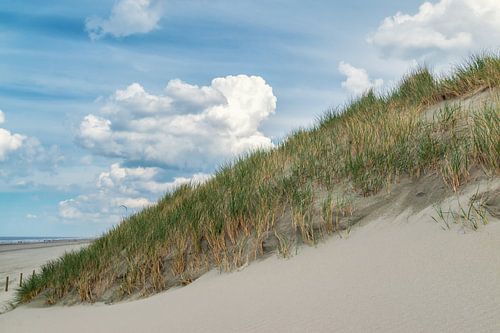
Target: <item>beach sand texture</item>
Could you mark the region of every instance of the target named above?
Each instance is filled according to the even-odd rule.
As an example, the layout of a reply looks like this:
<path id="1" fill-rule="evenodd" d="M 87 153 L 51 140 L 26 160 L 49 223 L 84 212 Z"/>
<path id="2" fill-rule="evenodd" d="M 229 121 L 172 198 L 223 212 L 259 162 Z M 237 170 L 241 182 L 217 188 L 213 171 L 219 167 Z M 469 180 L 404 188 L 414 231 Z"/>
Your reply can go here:
<path id="1" fill-rule="evenodd" d="M 431 218 L 436 215 L 436 210 L 431 203 L 416 214 L 410 210 L 398 211 L 403 200 L 395 199 L 394 210 L 388 210 L 350 231 L 338 234 L 315 247 L 301 247 L 298 254 L 289 259 L 281 259 L 274 256 L 254 263 L 239 271 L 223 274 L 212 271 L 188 286 L 172 290 L 144 299 L 111 305 L 98 304 L 41 308 L 27 304 L 0 316 L 0 328 L 6 332 L 262 332 L 500 332 L 500 221 L 491 216 L 488 224 L 473 231 L 459 223 L 451 225 L 449 230 Z M 442 202 L 445 209 L 456 209 L 456 197 Z M 468 192 L 469 198 L 476 189 L 471 187 Z"/>

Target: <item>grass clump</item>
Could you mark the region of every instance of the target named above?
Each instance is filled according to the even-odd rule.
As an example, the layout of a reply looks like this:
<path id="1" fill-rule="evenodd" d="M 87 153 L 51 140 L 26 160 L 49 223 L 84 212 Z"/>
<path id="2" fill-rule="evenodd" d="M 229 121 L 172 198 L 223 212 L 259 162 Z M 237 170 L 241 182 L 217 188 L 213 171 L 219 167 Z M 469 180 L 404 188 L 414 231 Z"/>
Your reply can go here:
<path id="1" fill-rule="evenodd" d="M 212 179 L 201 185 L 183 186 L 159 200 L 157 204 L 129 217 L 84 249 L 70 253 L 44 266 L 41 272 L 30 278 L 17 293 L 18 301 L 27 302 L 42 294 L 50 304 L 69 296 L 91 302 L 102 299 L 111 291 L 118 298 L 138 293 L 147 294 L 189 283 L 211 268 L 232 270 L 275 250 L 288 257 L 296 243 L 313 244 L 326 235 L 350 226 L 350 218 L 356 209 L 354 198 L 373 195 L 402 177 L 417 178 L 429 173 L 438 173 L 455 192 L 468 179 L 472 168 L 481 168 L 490 175 L 498 175 L 500 171 L 500 105 L 497 101 L 473 111 L 449 104 L 444 106 L 430 119 L 423 114 L 428 107 L 440 101 L 498 87 L 500 83 L 500 57 L 493 55 L 482 55 L 472 58 L 448 77 L 436 79 L 427 68 L 420 68 L 404 77 L 397 89 L 380 96 L 370 91 L 339 110 L 323 115 L 313 129 L 296 131 L 275 149 L 250 153 L 219 169 Z"/>
<path id="2" fill-rule="evenodd" d="M 482 225 L 488 224 L 488 219 L 487 214 L 488 210 L 487 205 L 490 193 L 488 192 L 479 194 L 479 187 L 476 192 L 469 198 L 466 205 L 463 204 L 458 196 L 456 198 L 455 207 L 451 207 L 445 211 L 443 209 L 440 205 L 435 205 L 434 208 L 436 215 L 431 218 L 445 230 L 451 229 L 452 224 L 458 224 L 473 230 L 477 230 Z"/>

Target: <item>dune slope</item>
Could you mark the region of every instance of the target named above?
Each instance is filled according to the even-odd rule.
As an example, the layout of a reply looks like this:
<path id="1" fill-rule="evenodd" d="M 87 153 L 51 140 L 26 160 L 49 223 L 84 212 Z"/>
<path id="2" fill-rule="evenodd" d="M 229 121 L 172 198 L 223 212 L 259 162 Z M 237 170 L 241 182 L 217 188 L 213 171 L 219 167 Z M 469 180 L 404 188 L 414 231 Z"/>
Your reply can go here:
<path id="1" fill-rule="evenodd" d="M 111 305 L 96 305 L 55 306 L 42 308 L 24 306 L 0 316 L 0 326 L 7 331 L 24 332 L 42 331 L 51 332 L 197 332 L 368 332 L 496 332 L 500 330 L 500 224 L 498 218 L 499 201 L 500 181 L 483 180 L 471 181 L 469 186 L 462 188 L 461 194 L 440 199 L 443 210 L 458 213 L 448 215 L 449 228 L 437 218 L 438 209 L 429 191 L 437 180 L 434 175 L 415 182 L 403 182 L 390 193 L 381 194 L 380 199 L 386 202 L 373 211 L 357 226 L 338 233 L 316 247 L 300 247 L 298 255 L 286 260 L 273 256 L 255 263 L 242 270 L 220 275 L 217 271 L 210 272 L 188 286 L 167 291 L 145 299 Z M 471 199 L 481 198 L 489 222 L 474 231 L 468 221 L 460 217 L 460 206 L 466 207 Z M 419 201 L 416 206 L 409 203 Z"/>
<path id="2" fill-rule="evenodd" d="M 157 204 L 131 216 L 81 251 L 67 254 L 43 267 L 42 271 L 29 279 L 18 292 L 19 302 L 43 301 L 49 304 L 105 301 L 109 302 L 148 295 L 190 283 L 214 268 L 224 271 L 232 271 L 275 252 L 288 258 L 303 244 L 314 245 L 330 236 L 351 230 L 354 225 L 374 218 L 373 212 L 388 214 L 392 209 L 383 193 L 392 193 L 403 182 L 420 180 L 433 175 L 433 181 L 408 202 L 418 208 L 426 207 L 425 199 L 436 203 L 476 181 L 497 179 L 500 171 L 500 56 L 486 54 L 474 57 L 445 77 L 435 77 L 427 68 L 419 68 L 404 77 L 395 89 L 380 96 L 370 91 L 338 110 L 325 114 L 314 128 L 298 131 L 273 150 L 253 152 L 219 169 L 211 180 L 201 185 L 184 186 L 166 195 Z M 485 219 L 479 200 L 468 206 L 467 223 L 475 230 L 484 223 Z M 446 229 L 450 226 L 441 209 L 438 214 Z M 470 213 L 480 214 L 471 220 Z"/>

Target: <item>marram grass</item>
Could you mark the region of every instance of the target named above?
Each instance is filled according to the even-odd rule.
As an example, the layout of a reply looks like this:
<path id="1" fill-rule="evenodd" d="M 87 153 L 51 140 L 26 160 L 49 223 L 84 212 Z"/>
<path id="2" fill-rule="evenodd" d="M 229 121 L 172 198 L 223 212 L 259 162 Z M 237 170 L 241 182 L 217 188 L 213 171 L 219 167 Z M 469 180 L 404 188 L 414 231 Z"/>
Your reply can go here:
<path id="1" fill-rule="evenodd" d="M 202 185 L 182 186 L 160 199 L 157 204 L 131 216 L 82 250 L 69 253 L 47 264 L 18 290 L 18 302 L 27 302 L 41 295 L 51 304 L 65 298 L 91 302 L 104 299 L 126 297 L 133 294 L 149 294 L 188 283 L 210 269 L 232 270 L 276 249 L 285 257 L 291 254 L 292 243 L 300 242 L 311 244 L 342 227 L 339 221 L 353 213 L 352 197 L 373 195 L 403 176 L 416 178 L 429 173 L 438 173 L 449 187 L 455 191 L 466 182 L 472 169 L 481 169 L 491 177 L 500 174 L 500 101 L 494 99 L 477 110 L 464 110 L 450 102 L 429 118 L 423 114 L 428 107 L 438 102 L 498 88 L 500 84 L 500 56 L 486 54 L 471 58 L 447 77 L 435 78 L 427 68 L 419 68 L 404 77 L 397 88 L 381 96 L 369 92 L 337 111 L 324 114 L 313 129 L 297 131 L 275 149 L 250 153 L 219 169 L 211 180 Z"/>

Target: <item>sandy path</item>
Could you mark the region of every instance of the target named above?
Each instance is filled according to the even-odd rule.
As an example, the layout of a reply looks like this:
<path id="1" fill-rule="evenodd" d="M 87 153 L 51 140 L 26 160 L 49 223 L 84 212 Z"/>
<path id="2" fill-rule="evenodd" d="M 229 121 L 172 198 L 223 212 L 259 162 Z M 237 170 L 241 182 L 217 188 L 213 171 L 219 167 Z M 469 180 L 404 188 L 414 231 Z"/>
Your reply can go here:
<path id="1" fill-rule="evenodd" d="M 40 266 L 50 260 L 58 258 L 67 251 L 76 250 L 89 243 L 86 242 L 74 241 L 58 241 L 60 242 L 46 243 L 4 245 L 0 245 L 0 312 L 13 298 L 19 283 L 19 273 L 23 273 L 24 277 L 32 273 L 33 270 L 39 270 Z M 5 293 L 5 276 L 9 276 L 9 291 Z"/>
<path id="2" fill-rule="evenodd" d="M 315 248 L 303 248 L 298 255 L 288 260 L 272 257 L 249 266 L 241 271 L 228 274 L 209 273 L 187 287 L 169 291 L 146 299 L 109 306 L 104 305 L 40 308 L 22 307 L 0 316 L 0 328 L 17 332 L 234 332 L 466 332 L 500 332 L 500 222 L 495 221 L 475 232 L 444 231 L 424 213 L 413 218 L 381 219 L 355 229 L 347 239 L 333 238 Z"/>

